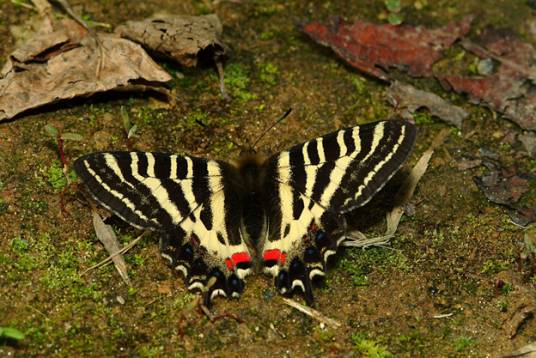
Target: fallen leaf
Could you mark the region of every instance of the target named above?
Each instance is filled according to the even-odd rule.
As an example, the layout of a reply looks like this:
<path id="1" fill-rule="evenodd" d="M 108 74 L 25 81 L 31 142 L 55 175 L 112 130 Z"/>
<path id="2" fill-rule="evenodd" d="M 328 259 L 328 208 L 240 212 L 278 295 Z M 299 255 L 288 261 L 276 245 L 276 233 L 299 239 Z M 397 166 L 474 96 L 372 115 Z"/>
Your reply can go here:
<path id="1" fill-rule="evenodd" d="M 114 232 L 110 226 L 104 223 L 101 217 L 95 209 L 92 209 L 92 213 L 93 223 L 96 235 L 100 242 L 102 243 L 109 255 L 113 255 L 112 260 L 117 270 L 124 281 L 127 285 L 131 285 L 128 275 L 127 270 L 127 266 L 121 254 L 115 254 L 121 250 L 120 245 Z"/>
<path id="2" fill-rule="evenodd" d="M 508 214 L 510 218 L 515 224 L 525 227 L 536 220 L 536 207 L 531 208 L 524 206 L 523 207 L 517 208 L 510 210 Z"/>
<path id="3" fill-rule="evenodd" d="M 528 153 L 531 157 L 536 159 L 536 134 L 533 132 L 526 132 L 528 133 L 521 134 L 518 136 L 518 140 L 523 144 L 523 146 Z"/>
<path id="4" fill-rule="evenodd" d="M 22 47 L 13 52 L 0 73 L 0 120 L 9 119 L 30 109 L 80 96 L 87 96 L 110 90 L 154 90 L 167 93 L 164 84 L 172 78 L 152 60 L 139 45 L 111 34 L 101 33 L 90 34 L 81 26 L 73 20 L 63 20 L 57 30 L 51 33 L 40 33 Z"/>
<path id="5" fill-rule="evenodd" d="M 511 206 L 517 202 L 524 193 L 528 191 L 529 187 L 529 183 L 527 179 L 522 177 L 524 174 L 518 175 L 516 168 L 507 168 L 509 169 L 493 170 L 486 174 L 486 175 L 474 177 L 474 181 L 480 189 L 491 202 L 502 205 Z"/>
<path id="6" fill-rule="evenodd" d="M 483 160 L 479 159 L 475 159 L 461 158 L 456 163 L 457 169 L 461 171 L 463 171 L 475 168 L 481 165 Z"/>
<path id="7" fill-rule="evenodd" d="M 467 117 L 468 113 L 463 109 L 450 103 L 433 93 L 417 89 L 410 85 L 395 80 L 387 90 L 386 95 L 390 104 L 401 111 L 400 115 L 407 119 L 413 119 L 412 114 L 419 109 L 424 107 L 428 109 L 431 114 L 443 120 L 448 123 L 455 125 L 457 128 L 461 128 L 463 119 Z"/>
<path id="8" fill-rule="evenodd" d="M 114 31 L 119 35 L 143 45 L 147 49 L 153 51 L 184 66 L 191 67 L 196 66 L 201 59 L 208 58 L 217 62 L 225 53 L 225 47 L 221 40 L 222 26 L 217 15 L 212 14 L 201 16 L 181 16 L 177 15 L 157 16 L 141 21 L 128 21 L 123 25 L 118 26 Z"/>
<path id="9" fill-rule="evenodd" d="M 532 358 L 536 357 L 536 342 L 534 342 L 526 345 L 509 354 L 505 355 L 504 358 L 510 358 L 519 357 L 528 358 Z"/>
<path id="10" fill-rule="evenodd" d="M 488 29 L 474 42 L 466 40 L 461 42 L 465 48 L 481 58 L 490 58 L 496 61 L 498 67 L 493 74 L 482 77 L 443 76 L 438 79 L 446 89 L 452 89 L 457 92 L 469 94 L 471 100 L 478 103 L 482 102 L 491 108 L 501 113 L 524 129 L 536 130 L 536 94 L 531 91 L 526 82 L 536 82 L 536 52 L 533 46 L 521 40 L 509 31 Z"/>
<path id="11" fill-rule="evenodd" d="M 415 27 L 407 25 L 396 26 L 388 24 L 376 24 L 360 21 L 349 24 L 338 18 L 329 25 L 325 25 L 315 21 L 308 23 L 303 27 L 303 31 L 315 41 L 323 45 L 331 47 L 339 56 L 352 66 L 365 73 L 385 80 L 389 79 L 388 70 L 393 67 L 404 68 L 413 76 L 432 76 L 432 66 L 442 55 L 442 51 L 447 48 L 454 42 L 468 33 L 473 17 L 467 17 L 458 22 L 453 22 L 442 28 L 430 29 L 420 26 Z"/>

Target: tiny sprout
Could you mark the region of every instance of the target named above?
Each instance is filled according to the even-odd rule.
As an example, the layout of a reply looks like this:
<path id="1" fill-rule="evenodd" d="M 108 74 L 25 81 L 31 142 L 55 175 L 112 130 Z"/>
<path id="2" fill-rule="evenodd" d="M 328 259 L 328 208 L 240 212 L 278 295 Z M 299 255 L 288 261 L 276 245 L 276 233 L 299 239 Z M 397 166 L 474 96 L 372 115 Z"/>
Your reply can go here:
<path id="1" fill-rule="evenodd" d="M 45 127 L 45 130 L 48 135 L 54 138 L 57 138 L 58 136 L 58 130 L 53 126 L 49 124 L 48 123 Z"/>
<path id="2" fill-rule="evenodd" d="M 76 141 L 80 141 L 83 139 L 82 135 L 81 135 L 77 133 L 65 133 L 61 134 L 60 138 L 64 140 Z"/>
<path id="3" fill-rule="evenodd" d="M 15 340 L 21 340 L 25 338 L 25 336 L 22 332 L 15 328 L 9 327 L 0 327 L 0 338 L 10 339 Z"/>

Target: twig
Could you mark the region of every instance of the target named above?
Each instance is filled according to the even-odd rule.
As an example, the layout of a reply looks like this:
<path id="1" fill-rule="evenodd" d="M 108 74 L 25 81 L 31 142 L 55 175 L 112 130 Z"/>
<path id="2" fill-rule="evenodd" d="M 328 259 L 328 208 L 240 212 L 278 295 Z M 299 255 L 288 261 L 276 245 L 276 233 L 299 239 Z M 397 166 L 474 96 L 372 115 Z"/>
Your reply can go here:
<path id="1" fill-rule="evenodd" d="M 342 326 L 341 323 L 333 319 L 327 317 L 318 311 L 311 308 L 312 307 L 305 306 L 291 299 L 285 298 L 283 296 L 283 302 L 288 305 L 313 318 L 326 325 L 328 325 L 334 328 L 338 328 Z"/>
<path id="2" fill-rule="evenodd" d="M 443 314 L 435 315 L 433 317 L 434 319 L 438 319 L 447 318 L 453 316 L 453 313 L 445 313 L 447 314 Z"/>
<path id="3" fill-rule="evenodd" d="M 211 323 L 215 323 L 217 321 L 222 319 L 229 318 L 234 320 L 239 323 L 246 323 L 241 318 L 231 313 L 225 312 L 221 314 L 217 315 L 214 315 L 204 303 L 203 305 L 203 300 L 201 296 L 199 296 L 196 303 L 200 313 L 204 314 L 209 319 Z"/>
<path id="4" fill-rule="evenodd" d="M 227 94 L 225 90 L 224 71 L 222 61 L 220 60 L 221 61 L 216 61 L 216 66 L 219 78 L 220 86 L 220 91 L 222 96 L 225 100 L 229 100 L 230 98 L 228 94 Z"/>
<path id="5" fill-rule="evenodd" d="M 28 305 L 28 307 L 40 315 L 44 317 L 47 321 L 50 320 L 48 316 L 44 313 L 31 305 Z"/>
<path id="6" fill-rule="evenodd" d="M 394 235 L 385 235 L 369 238 L 364 234 L 359 231 L 355 230 L 350 233 L 350 234 L 346 236 L 345 240 L 342 244 L 342 246 L 347 247 L 359 247 L 364 249 L 373 246 L 384 246 L 389 244 L 390 239 L 394 237 Z"/>
<path id="7" fill-rule="evenodd" d="M 113 258 L 124 253 L 125 253 L 137 244 L 143 237 L 147 232 L 147 231 L 142 232 L 137 238 L 128 244 L 126 245 L 121 249 L 112 254 L 105 259 L 87 269 L 80 274 L 81 276 L 86 274 L 88 272 L 95 269 L 108 264 L 113 260 Z"/>

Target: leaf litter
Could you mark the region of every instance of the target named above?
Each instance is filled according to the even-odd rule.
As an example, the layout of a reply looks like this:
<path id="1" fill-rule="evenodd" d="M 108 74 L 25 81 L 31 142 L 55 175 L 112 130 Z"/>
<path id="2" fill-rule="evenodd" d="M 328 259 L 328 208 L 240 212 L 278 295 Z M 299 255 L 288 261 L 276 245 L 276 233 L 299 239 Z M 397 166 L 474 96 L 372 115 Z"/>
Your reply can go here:
<path id="1" fill-rule="evenodd" d="M 16 50 L 10 55 L 6 64 L 0 73 L 0 120 L 10 119 L 29 110 L 60 101 L 112 90 L 130 91 L 135 90 L 154 90 L 166 93 L 165 82 L 171 80 L 171 76 L 152 60 L 139 45 L 111 34 L 101 33 L 90 33 L 74 20 L 66 19 L 58 23 L 57 30 L 38 34 L 22 47 Z"/>
<path id="2" fill-rule="evenodd" d="M 386 94 L 388 102 L 395 107 L 403 118 L 412 119 L 415 112 L 421 108 L 427 108 L 430 112 L 430 114 L 439 118 L 446 122 L 455 126 L 461 130 L 462 121 L 469 116 L 468 112 L 461 108 L 452 104 L 433 93 L 426 91 L 420 90 L 408 84 L 403 83 L 399 81 L 394 81 L 387 90 Z"/>
<path id="3" fill-rule="evenodd" d="M 140 44 L 145 48 L 167 59 L 172 60 L 185 67 L 193 67 L 204 61 L 211 60 L 216 63 L 222 60 L 226 54 L 226 48 L 221 40 L 222 30 L 222 25 L 216 14 L 200 16 L 160 15 L 140 21 L 128 21 L 115 29 L 115 33 L 124 38 L 131 40 Z"/>
<path id="4" fill-rule="evenodd" d="M 224 93 L 222 63 L 226 54 L 226 49 L 221 40 L 222 26 L 216 14 L 201 16 L 159 16 L 140 21 L 129 21 L 125 24 L 117 27 L 116 33 L 96 32 L 74 13 L 68 3 L 64 0 L 58 1 L 62 8 L 72 18 L 54 22 L 51 15 L 52 8 L 47 0 L 34 0 L 34 5 L 42 18 L 41 25 L 38 32 L 10 55 L 0 74 L 0 121 L 9 119 L 33 109 L 78 97 L 84 97 L 107 91 L 157 91 L 169 96 L 169 91 L 165 84 L 173 78 L 154 61 L 136 41 L 156 53 L 172 59 L 183 66 L 195 66 L 207 58 L 214 61 L 220 75 L 222 93 Z"/>
<path id="5" fill-rule="evenodd" d="M 442 57 L 444 50 L 469 32 L 473 16 L 468 16 L 458 22 L 453 22 L 441 28 L 429 29 L 422 26 L 376 24 L 363 21 L 357 21 L 351 24 L 339 18 L 334 19 L 328 26 L 314 20 L 304 25 L 303 31 L 316 42 L 329 47 L 340 57 L 353 67 L 369 75 L 388 81 L 391 77 L 388 71 L 392 68 L 397 68 L 408 72 L 411 76 L 428 77 L 432 75 L 432 65 Z"/>
<path id="6" fill-rule="evenodd" d="M 482 59 L 491 59 L 496 62 L 495 71 L 489 75 L 485 76 L 466 77 L 457 75 L 444 76 L 439 78 L 444 87 L 462 93 L 467 93 L 473 102 L 485 104 L 494 110 L 501 113 L 524 129 L 531 130 L 536 130 L 536 93 L 532 92 L 530 87 L 536 82 L 536 52 L 533 46 L 521 40 L 510 31 L 487 28 L 474 42 L 467 40 L 462 41 L 462 46 Z"/>
<path id="7" fill-rule="evenodd" d="M 481 176 L 475 176 L 473 179 L 478 188 L 479 188 L 490 202 L 504 206 L 509 209 L 509 215 L 512 221 L 518 225 L 525 226 L 536 220 L 536 206 L 530 207 L 518 204 L 521 198 L 529 189 L 529 181 L 532 180 L 530 174 L 524 173 L 520 173 L 517 166 L 503 167 L 498 164 L 487 161 L 485 163 L 489 169 L 487 173 Z"/>

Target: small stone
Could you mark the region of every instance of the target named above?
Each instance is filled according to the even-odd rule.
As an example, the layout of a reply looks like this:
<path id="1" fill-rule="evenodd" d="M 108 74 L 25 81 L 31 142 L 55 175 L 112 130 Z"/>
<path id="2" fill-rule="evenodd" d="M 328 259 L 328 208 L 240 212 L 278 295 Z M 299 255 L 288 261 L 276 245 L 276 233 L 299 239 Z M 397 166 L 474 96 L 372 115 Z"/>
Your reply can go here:
<path id="1" fill-rule="evenodd" d="M 492 59 L 491 58 L 487 58 L 487 59 L 480 60 L 477 65 L 477 70 L 479 74 L 484 75 L 489 75 L 493 73 L 494 68 L 494 64 Z"/>
<path id="2" fill-rule="evenodd" d="M 118 295 L 116 298 L 117 302 L 122 305 L 124 305 L 126 301 L 125 300 L 122 296 Z"/>
<path id="3" fill-rule="evenodd" d="M 111 134 L 106 131 L 102 130 L 94 133 L 93 138 L 95 145 L 96 150 L 100 151 L 105 150 L 110 148 L 111 144 Z"/>

